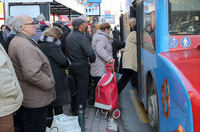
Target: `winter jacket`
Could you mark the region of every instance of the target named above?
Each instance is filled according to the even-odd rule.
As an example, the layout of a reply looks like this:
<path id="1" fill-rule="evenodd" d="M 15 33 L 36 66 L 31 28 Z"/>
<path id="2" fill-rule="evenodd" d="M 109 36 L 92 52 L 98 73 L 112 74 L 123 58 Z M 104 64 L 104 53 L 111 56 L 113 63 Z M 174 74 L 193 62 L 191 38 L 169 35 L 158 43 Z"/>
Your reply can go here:
<path id="1" fill-rule="evenodd" d="M 34 42 L 38 42 L 38 40 L 42 34 L 43 33 L 40 29 L 36 29 L 36 33 L 32 38 L 36 41 Z"/>
<path id="2" fill-rule="evenodd" d="M 21 105 L 23 100 L 23 96 L 20 85 L 19 83 L 16 75 L 11 61 L 4 49 L 2 45 L 0 44 L 0 81 L 0 117 L 3 117 L 11 114 L 15 112 Z"/>
<path id="3" fill-rule="evenodd" d="M 116 29 L 115 28 L 112 32 L 113 36 L 113 38 L 117 39 L 119 42 L 119 38 L 120 32 Z"/>
<path id="4" fill-rule="evenodd" d="M 47 57 L 49 59 L 55 80 L 56 84 L 55 83 L 56 95 L 57 99 L 53 101 L 50 105 L 53 106 L 62 106 L 66 105 L 70 103 L 71 99 L 68 82 L 66 74 L 66 67 L 69 67 L 71 64 L 70 60 L 65 56 L 59 46 L 60 44 L 60 40 L 57 39 L 49 36 L 43 35 L 39 38 L 39 39 L 38 43 L 41 50 Z"/>
<path id="5" fill-rule="evenodd" d="M 17 32 L 15 36 L 11 41 L 9 46 L 8 53 L 11 60 L 15 69 L 16 74 L 20 83 L 24 95 L 24 99 L 22 105 L 23 106 L 27 108 L 37 108 L 46 106 L 50 104 L 53 100 L 53 88 L 55 84 L 55 83 L 52 71 L 49 62 L 47 58 L 38 47 L 34 40 L 28 36 L 20 32 Z"/>
<path id="6" fill-rule="evenodd" d="M 40 28 L 41 31 L 43 32 L 48 29 L 50 28 L 45 24 L 47 23 L 40 21 L 39 21 L 41 25 Z"/>
<path id="7" fill-rule="evenodd" d="M 73 65 L 77 65 L 75 66 L 82 65 L 89 65 L 88 61 L 88 59 L 90 63 L 93 63 L 95 60 L 96 59 L 94 51 L 91 46 L 89 41 L 85 35 L 81 32 L 78 30 L 74 30 L 70 32 L 70 33 L 67 37 L 65 41 L 66 41 L 66 53 L 68 53 L 69 58 L 72 64 Z"/>
<path id="8" fill-rule="evenodd" d="M 7 25 L 6 27 L 2 34 L 3 36 L 4 42 L 9 35 L 7 34 L 11 32 L 11 30 Z"/>
<path id="9" fill-rule="evenodd" d="M 137 67 L 138 69 L 137 64 L 137 44 L 136 31 L 132 31 L 128 36 L 126 42 L 125 49 L 123 55 L 122 61 L 123 69 L 129 69 L 133 70 L 137 72 Z"/>
<path id="10" fill-rule="evenodd" d="M 112 47 L 111 40 L 109 40 L 109 36 L 104 32 L 99 30 L 93 35 L 92 46 L 93 50 L 94 49 L 96 56 L 96 60 L 92 65 L 91 63 L 91 67 L 90 72 L 91 76 L 96 77 L 100 77 L 104 75 L 105 73 L 106 75 L 106 64 L 109 60 L 113 59 L 112 52 Z"/>

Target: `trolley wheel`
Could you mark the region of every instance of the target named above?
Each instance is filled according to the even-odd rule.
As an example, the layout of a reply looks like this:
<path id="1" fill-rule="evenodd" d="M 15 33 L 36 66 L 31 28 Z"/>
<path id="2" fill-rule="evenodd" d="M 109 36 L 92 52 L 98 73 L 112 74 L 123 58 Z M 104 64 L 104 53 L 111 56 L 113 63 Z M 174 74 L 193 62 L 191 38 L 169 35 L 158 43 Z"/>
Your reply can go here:
<path id="1" fill-rule="evenodd" d="M 101 109 L 101 113 L 104 114 L 106 114 L 108 111 L 109 110 Z"/>
<path id="2" fill-rule="evenodd" d="M 112 114 L 115 119 L 118 119 L 120 116 L 121 112 L 117 109 L 113 111 L 113 114 Z"/>

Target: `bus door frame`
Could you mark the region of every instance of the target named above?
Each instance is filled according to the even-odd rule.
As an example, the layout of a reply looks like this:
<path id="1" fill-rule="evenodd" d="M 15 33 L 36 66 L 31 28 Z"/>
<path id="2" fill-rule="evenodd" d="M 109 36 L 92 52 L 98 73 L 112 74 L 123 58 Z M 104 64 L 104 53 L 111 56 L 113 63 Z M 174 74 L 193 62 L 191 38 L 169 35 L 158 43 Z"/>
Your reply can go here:
<path id="1" fill-rule="evenodd" d="M 142 37 L 142 33 L 141 28 L 142 30 L 141 26 L 142 28 L 142 22 L 141 17 L 142 19 L 141 15 L 143 15 L 141 10 L 142 8 L 141 0 L 136 0 L 136 19 L 137 35 L 137 55 L 138 71 L 138 96 L 140 101 L 142 101 L 142 94 L 141 96 L 142 91 L 140 90 L 142 90 L 141 85 L 142 87 L 141 82 L 142 84 L 141 77 L 141 53 L 142 41 L 141 43 Z"/>

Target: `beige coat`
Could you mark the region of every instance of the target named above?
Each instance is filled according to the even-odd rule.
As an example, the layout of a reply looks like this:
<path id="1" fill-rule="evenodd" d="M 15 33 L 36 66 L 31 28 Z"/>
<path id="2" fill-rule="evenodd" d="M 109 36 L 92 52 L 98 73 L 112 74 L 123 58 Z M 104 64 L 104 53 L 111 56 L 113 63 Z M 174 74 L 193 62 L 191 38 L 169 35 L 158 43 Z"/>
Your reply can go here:
<path id="1" fill-rule="evenodd" d="M 123 55 L 122 61 L 123 67 L 123 69 L 129 69 L 133 70 L 137 72 L 138 67 L 137 64 L 137 44 L 136 31 L 134 31 L 130 33 L 127 38 L 125 48 Z"/>
<path id="2" fill-rule="evenodd" d="M 17 78 L 11 61 L 1 44 L 0 45 L 0 117 L 3 117 L 11 114 L 15 112 L 21 105 L 23 100 L 23 96 L 20 85 Z"/>
<path id="3" fill-rule="evenodd" d="M 35 43 L 27 36 L 21 33 L 22 34 L 16 34 L 16 35 L 12 40 L 10 43 L 8 53 L 10 58 L 13 63 L 14 68 L 22 89 L 24 96 L 24 100 L 22 104 L 22 106 L 29 108 L 37 108 L 46 106 L 50 104 L 53 100 L 53 88 L 55 83 L 51 68 L 47 58 L 41 51 Z"/>

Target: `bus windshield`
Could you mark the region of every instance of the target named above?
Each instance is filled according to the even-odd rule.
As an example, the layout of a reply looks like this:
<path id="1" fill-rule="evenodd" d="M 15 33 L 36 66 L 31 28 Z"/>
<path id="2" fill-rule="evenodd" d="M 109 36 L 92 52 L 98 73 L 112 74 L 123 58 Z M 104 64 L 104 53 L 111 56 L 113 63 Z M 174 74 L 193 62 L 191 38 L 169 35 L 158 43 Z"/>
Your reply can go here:
<path id="1" fill-rule="evenodd" d="M 180 34 L 200 34 L 200 0 L 169 0 L 169 32 L 171 35 Z"/>

